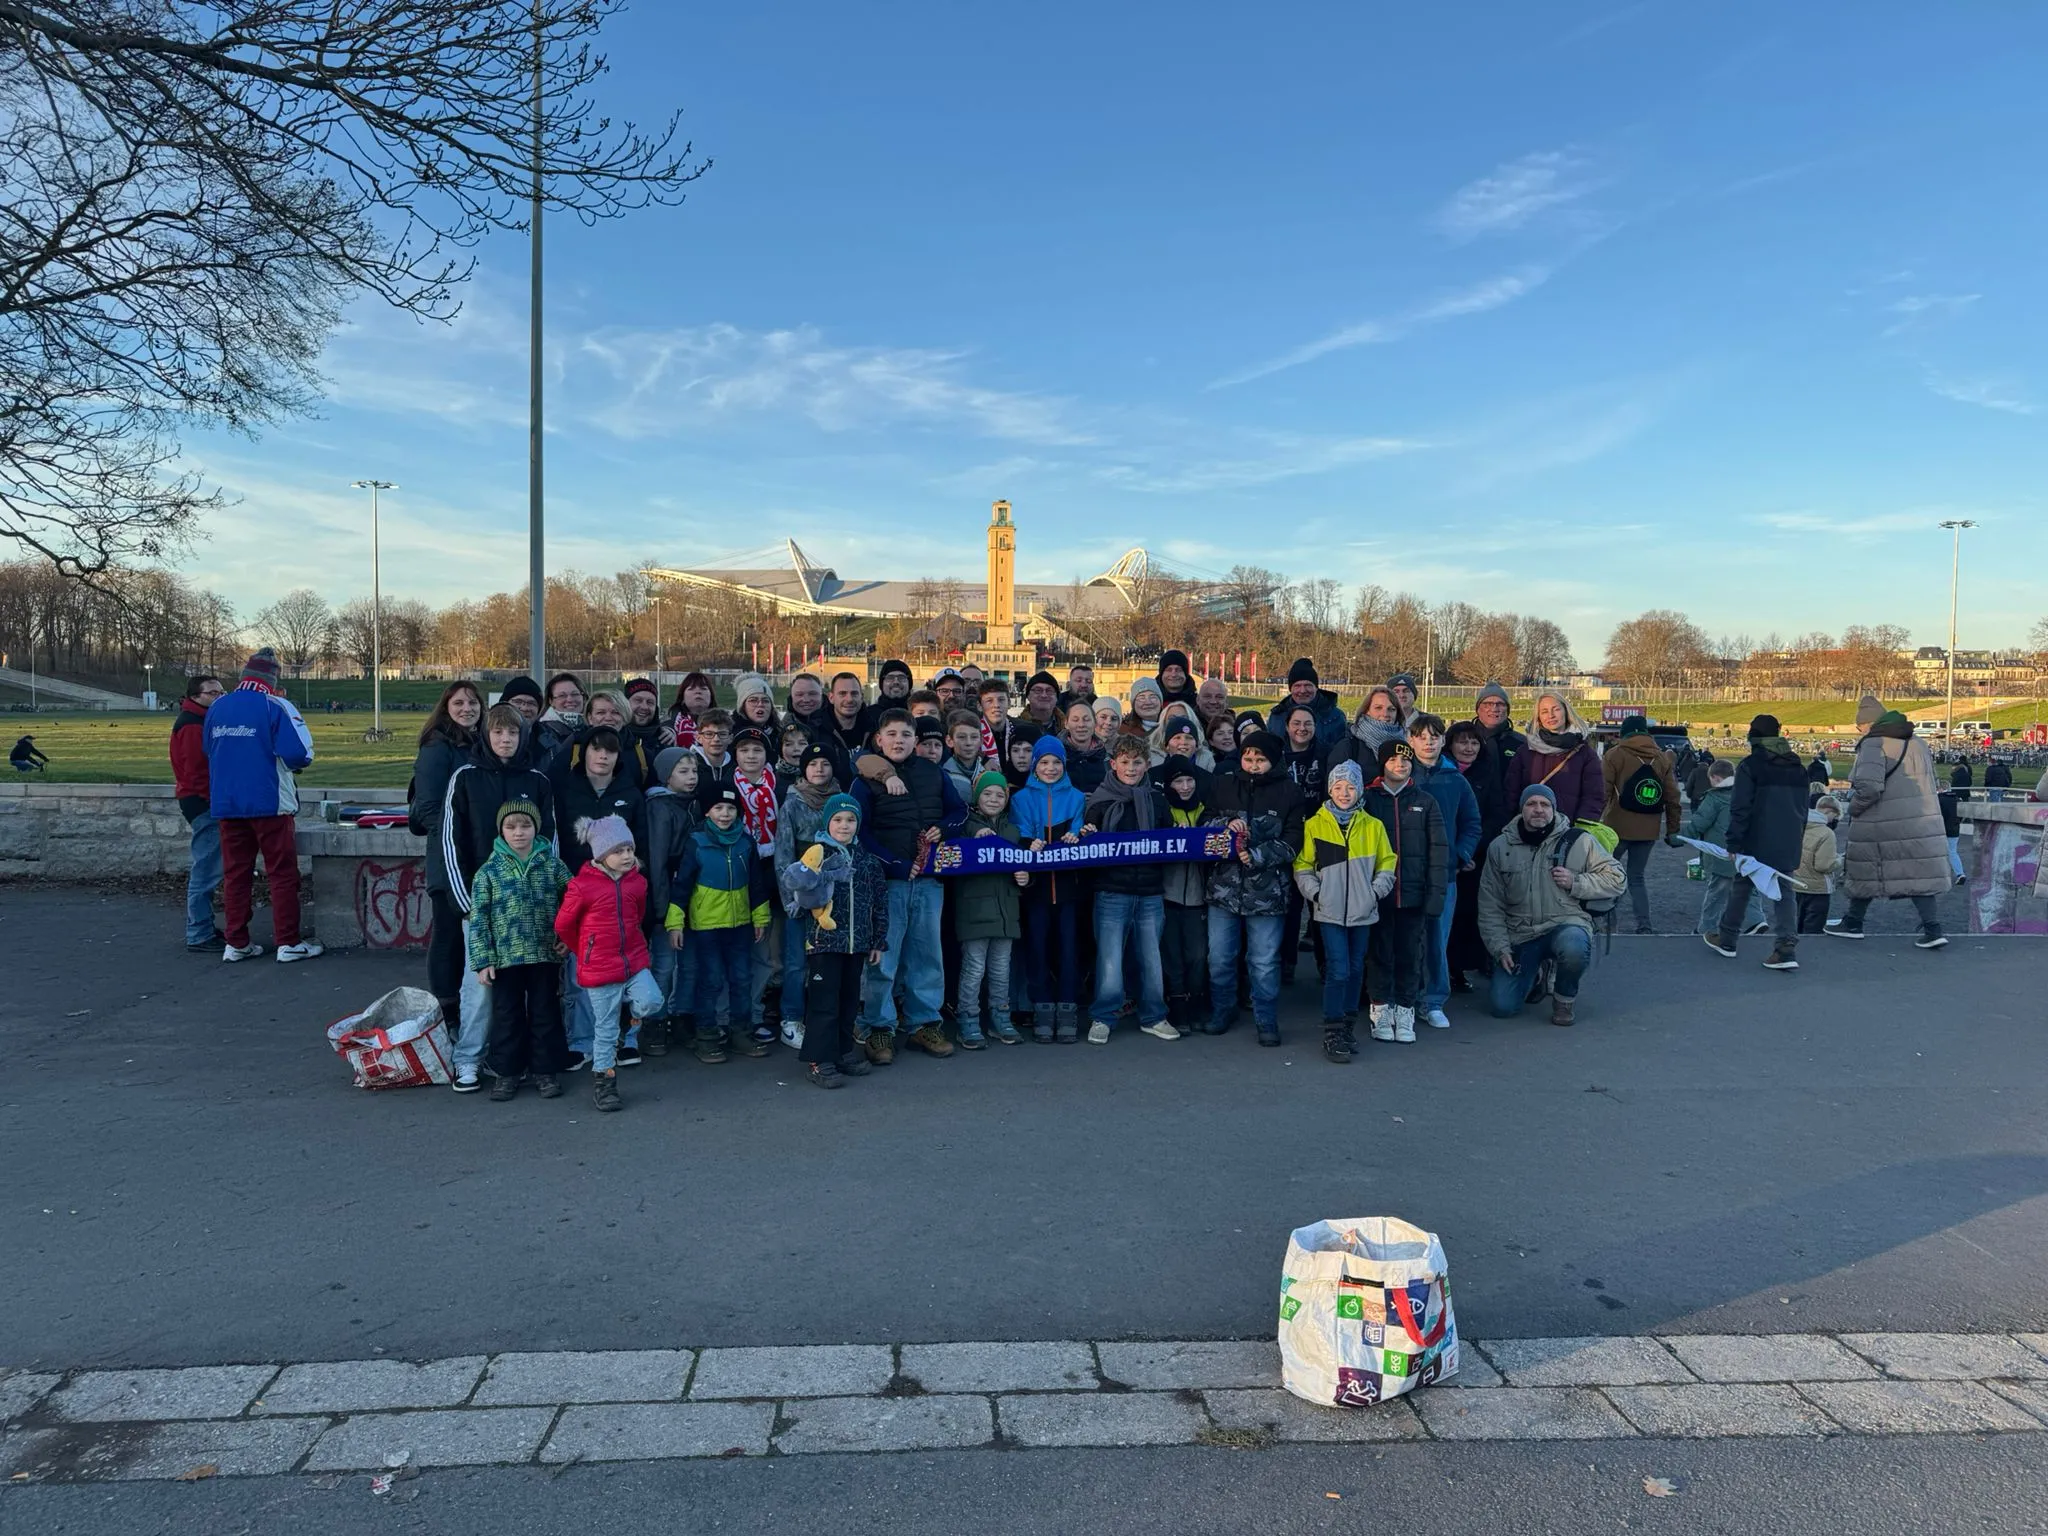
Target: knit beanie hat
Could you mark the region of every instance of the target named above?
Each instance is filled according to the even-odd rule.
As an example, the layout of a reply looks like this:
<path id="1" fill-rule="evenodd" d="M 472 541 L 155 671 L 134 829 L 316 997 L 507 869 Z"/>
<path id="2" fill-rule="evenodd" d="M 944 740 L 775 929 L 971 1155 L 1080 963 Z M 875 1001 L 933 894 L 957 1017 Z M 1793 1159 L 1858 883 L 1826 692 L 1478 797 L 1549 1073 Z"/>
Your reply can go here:
<path id="1" fill-rule="evenodd" d="M 644 693 L 658 698 L 658 691 L 651 679 L 644 677 L 636 677 L 624 683 L 623 692 L 628 699 L 639 693 Z"/>
<path id="2" fill-rule="evenodd" d="M 1197 777 L 1198 768 L 1191 758 L 1180 754 L 1172 754 L 1166 758 L 1159 771 L 1161 782 L 1168 784 L 1179 777 Z"/>
<path id="3" fill-rule="evenodd" d="M 1049 733 L 1038 738 L 1033 748 L 1032 765 L 1035 770 L 1038 761 L 1045 757 L 1050 756 L 1058 758 L 1064 767 L 1068 760 L 1065 746 L 1062 740 L 1056 735 Z"/>
<path id="4" fill-rule="evenodd" d="M 1164 670 L 1171 665 L 1179 666 L 1183 672 L 1189 671 L 1189 660 L 1185 652 L 1177 649 L 1168 649 L 1161 653 L 1158 666 L 1158 673 L 1163 675 Z"/>
<path id="5" fill-rule="evenodd" d="M 1858 726 L 1866 728 L 1875 722 L 1885 712 L 1883 703 L 1873 694 L 1866 693 L 1859 701 L 1855 721 Z"/>
<path id="6" fill-rule="evenodd" d="M 981 795 L 989 788 L 1000 788 L 1008 795 L 1009 787 L 1006 777 L 998 770 L 990 769 L 979 774 L 973 782 L 972 791 L 973 800 L 978 802 Z"/>
<path id="7" fill-rule="evenodd" d="M 1546 784 L 1537 783 L 1527 786 L 1522 793 L 1519 804 L 1525 805 L 1533 798 L 1541 798 L 1547 800 L 1554 809 L 1557 804 L 1556 793 Z"/>
<path id="8" fill-rule="evenodd" d="M 540 817 L 537 807 L 530 801 L 523 799 L 514 799 L 503 802 L 498 808 L 495 817 L 495 825 L 501 835 L 506 818 L 513 815 L 523 815 L 531 820 L 537 833 L 540 825 Z"/>
<path id="9" fill-rule="evenodd" d="M 1056 695 L 1060 691 L 1058 682 L 1051 673 L 1041 670 L 1031 675 L 1026 685 L 1026 693 L 1031 689 L 1042 685 L 1051 688 Z"/>
<path id="10" fill-rule="evenodd" d="M 1360 766 L 1354 761 L 1348 759 L 1335 765 L 1328 774 L 1328 783 L 1332 785 L 1339 782 L 1349 783 L 1355 791 L 1362 793 L 1364 786 L 1364 776 Z"/>
<path id="11" fill-rule="evenodd" d="M 279 682 L 280 668 L 275 651 L 270 647 L 263 647 L 249 657 L 241 672 L 241 680 L 258 682 L 274 690 Z"/>
<path id="12" fill-rule="evenodd" d="M 664 786 L 678 763 L 692 755 L 687 749 L 679 747 L 669 747 L 658 752 L 653 759 L 653 773 L 655 784 Z"/>
<path id="13" fill-rule="evenodd" d="M 1240 751 L 1257 751 L 1266 758 L 1270 766 L 1277 768 L 1283 761 L 1286 749 L 1283 739 L 1268 729 L 1261 728 L 1240 741 Z"/>
<path id="14" fill-rule="evenodd" d="M 1419 691 L 1416 679 L 1413 674 L 1403 672 L 1396 674 L 1388 679 L 1386 686 L 1390 689 L 1406 688 L 1412 692 Z"/>
<path id="15" fill-rule="evenodd" d="M 914 681 L 913 673 L 907 663 L 900 659 L 890 658 L 882 662 L 878 675 L 878 682 L 894 674 L 900 674 L 908 681 Z"/>
<path id="16" fill-rule="evenodd" d="M 1779 720 L 1776 716 L 1763 712 L 1752 719 L 1747 733 L 1748 739 L 1753 740 L 1776 737 L 1782 734 Z"/>
<path id="17" fill-rule="evenodd" d="M 522 674 L 514 677 L 505 684 L 499 696 L 499 702 L 509 704 L 514 698 L 525 697 L 544 707 L 545 701 L 538 684 L 532 677 Z"/>
<path id="18" fill-rule="evenodd" d="M 821 743 L 813 742 L 806 748 L 801 757 L 799 773 L 803 777 L 808 777 L 808 768 L 814 761 L 824 760 L 833 767 L 836 777 L 837 765 L 830 750 Z"/>
<path id="19" fill-rule="evenodd" d="M 1489 699 L 1496 699 L 1507 705 L 1512 705 L 1507 691 L 1497 682 L 1488 682 L 1478 692 L 1474 703 Z"/>
<path id="20" fill-rule="evenodd" d="M 1129 698 L 1134 706 L 1140 693 L 1149 693 L 1161 702 L 1163 707 L 1164 693 L 1156 677 L 1140 677 L 1132 682 L 1129 689 Z"/>
<path id="21" fill-rule="evenodd" d="M 616 816 L 605 816 L 590 822 L 585 836 L 594 860 L 601 860 L 611 852 L 621 847 L 632 848 L 634 840 L 630 827 L 623 818 Z"/>
<path id="22" fill-rule="evenodd" d="M 750 697 L 757 694 L 768 697 L 773 702 L 772 688 L 767 679 L 758 673 L 748 673 L 740 676 L 736 681 L 734 687 L 734 704 L 736 708 Z"/>
<path id="23" fill-rule="evenodd" d="M 834 794 L 826 799 L 821 811 L 822 824 L 829 828 L 832 818 L 843 812 L 854 814 L 858 822 L 862 816 L 861 808 L 857 799 L 849 794 L 841 792 Z"/>
<path id="24" fill-rule="evenodd" d="M 1620 725 L 1619 736 L 1625 738 L 1636 735 L 1649 735 L 1649 727 L 1646 717 L 1639 715 L 1632 715 L 1625 718 Z"/>
<path id="25" fill-rule="evenodd" d="M 1287 682 L 1290 687 L 1296 682 L 1303 681 L 1319 684 L 1319 675 L 1311 658 L 1299 657 L 1291 664 L 1287 676 Z"/>
<path id="26" fill-rule="evenodd" d="M 1264 729 L 1265 719 L 1257 710 L 1247 710 L 1238 715 L 1235 722 L 1236 728 L 1241 732 L 1248 727 L 1254 730 Z"/>
<path id="27" fill-rule="evenodd" d="M 915 740 L 920 741 L 931 739 L 944 740 L 946 733 L 943 723 L 935 717 L 928 715 L 914 717 L 913 724 Z"/>
<path id="28" fill-rule="evenodd" d="M 1200 743 L 1202 736 L 1201 728 L 1193 721 L 1184 716 L 1175 716 L 1168 719 L 1161 728 L 1161 742 L 1169 742 L 1178 736 L 1185 735 Z"/>
<path id="29" fill-rule="evenodd" d="M 1385 742 L 1379 747 L 1376 756 L 1381 769 L 1395 756 L 1406 756 L 1411 762 L 1415 760 L 1415 753 L 1405 739 L 1397 737 Z"/>

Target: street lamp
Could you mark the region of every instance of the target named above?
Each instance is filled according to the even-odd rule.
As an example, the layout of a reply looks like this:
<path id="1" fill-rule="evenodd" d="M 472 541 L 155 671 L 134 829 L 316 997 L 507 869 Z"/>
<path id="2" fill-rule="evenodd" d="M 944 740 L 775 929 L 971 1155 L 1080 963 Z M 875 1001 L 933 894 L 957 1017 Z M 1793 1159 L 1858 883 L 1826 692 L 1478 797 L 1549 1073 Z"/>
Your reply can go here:
<path id="1" fill-rule="evenodd" d="M 1945 749 L 1953 746 L 1955 672 L 1960 535 L 1963 530 L 1977 527 L 1975 520 L 1962 519 L 1942 520 L 1938 526 L 1952 531 L 1953 537 L 1950 621 L 1948 635 L 1947 660 L 1947 698 L 1943 744 Z"/>
<path id="2" fill-rule="evenodd" d="M 396 483 L 373 479 L 360 479 L 351 482 L 353 488 L 370 489 L 372 496 L 373 638 L 373 716 L 372 739 L 382 740 L 384 735 L 381 723 L 381 595 L 379 537 L 379 493 L 385 489 L 397 489 Z"/>

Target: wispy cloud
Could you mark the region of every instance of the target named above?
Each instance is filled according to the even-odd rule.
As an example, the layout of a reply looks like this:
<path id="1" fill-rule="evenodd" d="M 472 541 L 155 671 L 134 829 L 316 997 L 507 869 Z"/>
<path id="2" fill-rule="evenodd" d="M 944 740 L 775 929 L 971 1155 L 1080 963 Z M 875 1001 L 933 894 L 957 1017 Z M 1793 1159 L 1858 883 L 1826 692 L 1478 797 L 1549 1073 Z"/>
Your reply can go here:
<path id="1" fill-rule="evenodd" d="M 1959 317 L 1983 298 L 1979 293 L 1951 294 L 1927 293 L 1905 295 L 1885 305 L 1886 312 L 1897 317 L 1882 333 L 1888 337 L 1903 333 L 1925 324 Z"/>
<path id="2" fill-rule="evenodd" d="M 1393 342 L 1419 328 L 1500 308 L 1541 287 L 1554 274 L 1555 267 L 1531 265 L 1486 280 L 1468 288 L 1450 292 L 1389 317 L 1371 319 L 1347 326 L 1246 369 L 1215 380 L 1207 387 L 1216 389 L 1232 387 L 1280 372 L 1338 351 Z"/>
<path id="3" fill-rule="evenodd" d="M 1801 535 L 1818 534 L 1859 543 L 1871 543 L 1904 533 L 1925 533 L 1934 529 L 1943 518 L 1959 515 L 1952 507 L 1934 507 L 1880 512 L 1835 512 L 1803 509 L 1766 513 L 1748 519 L 1751 523 L 1781 532 Z"/>
<path id="4" fill-rule="evenodd" d="M 1218 456 L 1177 459 L 1163 468 L 1130 463 L 1105 465 L 1095 473 L 1100 481 L 1124 489 L 1167 494 L 1186 494 L 1244 489 L 1288 479 L 1322 474 L 1350 466 L 1425 450 L 1436 445 L 1422 440 L 1375 436 L 1319 437 L 1297 434 L 1263 433 L 1251 435 L 1258 451 L 1232 457 Z"/>
<path id="5" fill-rule="evenodd" d="M 1589 162 L 1572 151 L 1558 150 L 1533 153 L 1505 163 L 1457 191 L 1438 211 L 1435 222 L 1442 233 L 1459 242 L 1520 229 L 1541 215 L 1577 202 L 1600 185 L 1590 174 Z"/>
<path id="6" fill-rule="evenodd" d="M 1989 410 L 2023 416 L 2033 416 L 2040 407 L 2011 382 L 1995 379 L 1958 379 L 1930 371 L 1926 379 L 1927 387 L 1939 397 Z"/>

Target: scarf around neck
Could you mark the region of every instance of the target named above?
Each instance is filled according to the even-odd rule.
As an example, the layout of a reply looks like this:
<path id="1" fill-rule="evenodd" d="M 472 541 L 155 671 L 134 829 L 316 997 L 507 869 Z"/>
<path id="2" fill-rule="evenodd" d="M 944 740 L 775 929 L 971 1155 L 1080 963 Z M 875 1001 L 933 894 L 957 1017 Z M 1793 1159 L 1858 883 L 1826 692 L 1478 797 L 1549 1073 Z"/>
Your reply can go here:
<path id="1" fill-rule="evenodd" d="M 735 776 L 733 786 L 742 801 L 742 822 L 757 844 L 764 847 L 772 844 L 775 839 L 777 818 L 776 778 L 773 769 L 764 769 L 758 782 L 748 782 Z"/>

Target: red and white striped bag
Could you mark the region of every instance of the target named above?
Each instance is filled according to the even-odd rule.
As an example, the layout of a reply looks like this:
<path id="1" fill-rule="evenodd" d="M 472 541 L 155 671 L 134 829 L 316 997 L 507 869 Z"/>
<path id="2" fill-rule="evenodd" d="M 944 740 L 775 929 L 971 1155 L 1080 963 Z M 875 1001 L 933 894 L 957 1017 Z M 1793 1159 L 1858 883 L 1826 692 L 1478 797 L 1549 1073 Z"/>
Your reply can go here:
<path id="1" fill-rule="evenodd" d="M 352 1067 L 356 1087 L 371 1089 L 445 1085 L 453 1081 L 452 1048 L 438 1002 L 430 992 L 412 987 L 399 987 L 383 995 L 366 1010 L 334 1022 L 327 1031 L 331 1045 Z"/>

